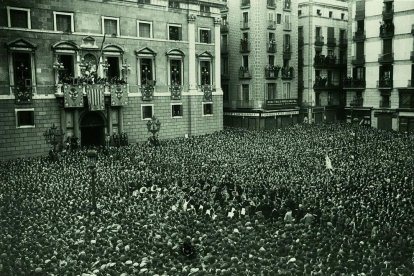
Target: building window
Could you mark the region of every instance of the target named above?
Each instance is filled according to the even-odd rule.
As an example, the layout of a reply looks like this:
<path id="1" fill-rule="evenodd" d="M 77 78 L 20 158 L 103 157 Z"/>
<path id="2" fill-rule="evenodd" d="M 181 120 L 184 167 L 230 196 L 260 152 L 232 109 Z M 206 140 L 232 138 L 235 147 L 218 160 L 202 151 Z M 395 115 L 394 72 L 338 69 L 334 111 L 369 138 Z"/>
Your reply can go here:
<path id="1" fill-rule="evenodd" d="M 14 52 L 12 53 L 13 65 L 13 77 L 14 83 L 15 85 L 24 86 L 32 86 L 32 70 L 31 66 L 32 62 L 31 58 L 31 53 L 25 52 Z"/>
<path id="2" fill-rule="evenodd" d="M 277 24 L 281 24 L 281 21 L 282 15 L 278 13 L 276 17 L 277 17 Z"/>
<path id="3" fill-rule="evenodd" d="M 317 9 L 317 15 L 321 16 L 322 14 L 320 9 Z"/>
<path id="4" fill-rule="evenodd" d="M 175 40 L 179 41 L 182 40 L 182 29 L 181 25 L 168 25 L 168 39 L 171 40 Z"/>
<path id="5" fill-rule="evenodd" d="M 58 80 L 61 84 L 62 83 L 72 84 L 75 70 L 75 65 L 74 61 L 75 59 L 73 54 L 58 54 L 57 57 L 58 61 L 62 66 L 63 68 L 58 71 Z"/>
<path id="6" fill-rule="evenodd" d="M 246 6 L 250 5 L 250 0 L 242 0 L 241 6 Z"/>
<path id="7" fill-rule="evenodd" d="M 289 83 L 283 83 L 283 98 L 286 99 L 290 99 L 291 95 L 291 84 Z"/>
<path id="8" fill-rule="evenodd" d="M 248 102 L 250 98 L 249 88 L 249 84 L 242 84 L 242 93 L 241 97 L 242 95 L 242 100 L 246 102 Z"/>
<path id="9" fill-rule="evenodd" d="M 8 25 L 8 27 L 22 28 L 31 29 L 30 9 L 20 8 L 11 7 L 7 7 Z"/>
<path id="10" fill-rule="evenodd" d="M 138 37 L 147 38 L 152 38 L 152 22 L 142 21 L 138 21 Z"/>
<path id="11" fill-rule="evenodd" d="M 205 13 L 209 13 L 210 11 L 210 6 L 206 5 L 200 5 L 200 11 Z"/>
<path id="12" fill-rule="evenodd" d="M 203 103 L 203 116 L 212 116 L 213 114 L 213 103 Z"/>
<path id="13" fill-rule="evenodd" d="M 169 8 L 178 8 L 176 9 L 180 8 L 179 1 L 174 1 L 170 0 L 169 3 Z"/>
<path id="14" fill-rule="evenodd" d="M 268 83 L 267 86 L 267 96 L 269 100 L 272 100 L 277 98 L 276 88 L 276 84 L 274 83 Z"/>
<path id="15" fill-rule="evenodd" d="M 284 5 L 284 9 L 289 10 L 291 9 L 291 0 L 285 0 Z"/>
<path id="16" fill-rule="evenodd" d="M 109 17 L 102 17 L 102 27 L 103 25 L 102 33 L 105 34 L 112 36 L 118 36 L 120 35 L 119 18 Z"/>
<path id="17" fill-rule="evenodd" d="M 183 81 L 182 61 L 181 59 L 171 59 L 170 62 L 170 83 L 173 85 L 182 85 Z"/>
<path id="18" fill-rule="evenodd" d="M 245 56 L 242 56 L 242 65 L 244 68 L 248 68 L 249 66 L 249 57 L 247 55 L 243 55 Z"/>
<path id="19" fill-rule="evenodd" d="M 120 77 L 120 61 L 118 56 L 107 56 L 106 59 L 108 65 L 109 65 L 107 69 L 107 76 L 108 80 L 112 80 L 119 79 Z"/>
<path id="20" fill-rule="evenodd" d="M 54 18 L 54 30 L 56 31 L 60 31 L 65 33 L 69 33 L 74 32 L 74 24 L 73 13 L 53 12 Z"/>
<path id="21" fill-rule="evenodd" d="M 141 86 L 142 85 L 153 84 L 154 76 L 153 63 L 153 59 L 151 58 L 141 58 L 139 60 L 139 64 L 140 75 L 139 77 Z"/>
<path id="22" fill-rule="evenodd" d="M 35 127 L 34 118 L 34 109 L 32 108 L 28 109 L 15 109 L 16 123 L 16 128 L 31 128 Z"/>
<path id="23" fill-rule="evenodd" d="M 227 57 L 222 57 L 221 60 L 221 74 L 225 76 L 229 75 L 228 74 L 228 65 L 229 61 Z"/>
<path id="24" fill-rule="evenodd" d="M 144 104 L 142 105 L 141 106 L 141 110 L 142 120 L 148 120 L 152 118 L 154 114 L 154 106 L 151 104 Z"/>
<path id="25" fill-rule="evenodd" d="M 211 33 L 210 29 L 204 29 L 200 28 L 199 31 L 199 42 L 204 43 L 211 43 Z"/>
<path id="26" fill-rule="evenodd" d="M 151 0 L 138 0 L 138 4 L 151 4 Z"/>
<path id="27" fill-rule="evenodd" d="M 345 20 L 345 14 L 343 13 L 341 13 L 341 20 Z"/>
<path id="28" fill-rule="evenodd" d="M 183 116 L 183 106 L 180 102 L 180 104 L 171 104 L 171 114 L 172 118 L 182 118 Z"/>
<path id="29" fill-rule="evenodd" d="M 208 60 L 201 60 L 200 63 L 200 84 L 203 85 L 211 85 L 211 80 L 212 76 L 211 71 L 211 62 Z"/>
<path id="30" fill-rule="evenodd" d="M 302 10 L 298 10 L 298 16 L 301 16 L 302 14 Z"/>

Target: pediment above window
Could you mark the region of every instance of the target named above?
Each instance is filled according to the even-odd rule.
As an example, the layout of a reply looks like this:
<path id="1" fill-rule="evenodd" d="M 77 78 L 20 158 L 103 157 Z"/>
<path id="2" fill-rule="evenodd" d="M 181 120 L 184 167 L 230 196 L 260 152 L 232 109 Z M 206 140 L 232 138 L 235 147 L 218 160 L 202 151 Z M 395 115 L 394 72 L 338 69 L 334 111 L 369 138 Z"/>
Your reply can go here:
<path id="1" fill-rule="evenodd" d="M 151 49 L 147 47 L 145 47 L 139 50 L 136 50 L 135 53 L 137 56 L 154 56 L 154 58 L 157 54 L 156 52 Z"/>
<path id="2" fill-rule="evenodd" d="M 110 44 L 103 47 L 103 52 L 106 53 L 119 53 L 123 54 L 124 53 L 124 49 L 121 47 L 117 45 L 113 44 Z"/>
<path id="3" fill-rule="evenodd" d="M 80 47 L 82 48 L 93 49 L 98 49 L 98 46 L 96 44 L 96 40 L 92 36 L 88 36 L 82 39 L 82 43 Z"/>
<path id="4" fill-rule="evenodd" d="M 171 49 L 173 50 L 169 50 L 166 54 L 168 56 L 178 56 L 183 57 L 185 56 L 184 52 L 179 49 Z"/>
<path id="5" fill-rule="evenodd" d="M 15 40 L 10 42 L 6 44 L 6 47 L 9 49 L 21 48 L 22 49 L 28 49 L 35 50 L 37 47 L 38 46 L 24 39 L 17 39 Z"/>
<path id="6" fill-rule="evenodd" d="M 52 45 L 52 49 L 56 51 L 57 50 L 68 50 L 77 51 L 81 48 L 72 41 L 61 41 Z"/>
<path id="7" fill-rule="evenodd" d="M 213 58 L 213 55 L 208 51 L 206 51 L 200 54 L 197 54 L 197 57 L 206 58 Z"/>

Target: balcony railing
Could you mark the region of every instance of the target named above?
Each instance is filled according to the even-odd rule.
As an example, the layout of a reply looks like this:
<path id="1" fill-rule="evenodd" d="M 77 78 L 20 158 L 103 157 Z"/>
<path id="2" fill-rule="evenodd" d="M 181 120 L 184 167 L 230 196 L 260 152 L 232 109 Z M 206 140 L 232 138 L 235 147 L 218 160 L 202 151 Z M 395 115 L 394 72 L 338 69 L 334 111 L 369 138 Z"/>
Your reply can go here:
<path id="1" fill-rule="evenodd" d="M 351 100 L 350 105 L 350 106 L 355 107 L 362 107 L 363 105 L 363 97 L 355 97 Z"/>
<path id="2" fill-rule="evenodd" d="M 327 40 L 327 46 L 330 47 L 335 47 L 336 45 L 336 38 L 334 37 L 328 37 Z"/>
<path id="3" fill-rule="evenodd" d="M 275 8 L 276 6 L 275 0 L 267 0 L 267 7 L 271 8 Z"/>
<path id="4" fill-rule="evenodd" d="M 280 66 L 268 65 L 265 68 L 265 78 L 268 79 L 277 79 L 278 77 L 279 72 L 281 68 Z"/>
<path id="5" fill-rule="evenodd" d="M 314 90 L 335 90 L 339 89 L 339 85 L 328 82 L 328 80 L 329 79 L 320 77 L 316 79 L 313 85 Z"/>
<path id="6" fill-rule="evenodd" d="M 273 40 L 273 41 L 268 42 L 267 45 L 267 52 L 270 53 L 276 53 L 277 49 L 276 45 L 276 41 Z"/>
<path id="7" fill-rule="evenodd" d="M 380 105 L 379 103 L 380 108 L 390 108 L 390 100 L 380 100 Z"/>
<path id="8" fill-rule="evenodd" d="M 345 67 L 346 65 L 346 63 L 344 63 L 340 60 L 338 59 L 334 56 L 328 56 L 320 55 L 314 57 L 314 67 L 317 68 L 336 68 Z"/>
<path id="9" fill-rule="evenodd" d="M 286 108 L 290 108 L 294 107 L 298 105 L 298 100 L 296 99 L 270 99 L 266 100 L 266 109 L 277 109 Z"/>
<path id="10" fill-rule="evenodd" d="M 242 79 L 251 79 L 252 77 L 251 73 L 248 67 L 242 67 L 244 66 L 240 67 L 239 72 L 239 78 Z"/>
<path id="11" fill-rule="evenodd" d="M 378 61 L 380 63 L 393 63 L 394 61 L 394 53 L 387 53 L 385 54 L 379 54 Z"/>
<path id="12" fill-rule="evenodd" d="M 379 29 L 380 31 L 380 37 L 383 38 L 392 38 L 394 35 L 394 24 L 391 22 L 386 22 L 381 25 Z"/>
<path id="13" fill-rule="evenodd" d="M 377 81 L 377 88 L 380 89 L 392 89 L 393 87 L 393 80 L 391 79 L 381 79 Z"/>
<path id="14" fill-rule="evenodd" d="M 323 46 L 324 44 L 324 37 L 322 36 L 316 36 L 315 39 L 315 46 Z"/>
<path id="15" fill-rule="evenodd" d="M 240 21 L 240 28 L 243 29 L 248 29 L 249 27 L 249 21 L 245 21 L 244 20 Z"/>
<path id="16" fill-rule="evenodd" d="M 393 19 L 394 11 L 393 7 L 392 7 L 389 9 L 388 9 L 385 7 L 383 7 L 383 13 L 382 11 L 383 20 L 389 20 Z"/>
<path id="17" fill-rule="evenodd" d="M 366 85 L 366 81 L 363 79 L 356 79 L 349 77 L 348 77 L 344 79 L 343 84 L 343 88 L 346 89 L 365 89 Z"/>
<path id="18" fill-rule="evenodd" d="M 169 86 L 169 90 L 171 94 L 171 99 L 174 100 L 181 100 L 182 91 L 183 89 L 182 85 L 177 84 L 173 84 Z"/>
<path id="19" fill-rule="evenodd" d="M 366 37 L 365 32 L 365 30 L 359 30 L 355 32 L 354 35 L 353 39 L 355 42 L 359 42 L 364 41 Z"/>
<path id="20" fill-rule="evenodd" d="M 361 56 L 363 55 L 360 56 L 356 55 L 358 56 L 353 56 L 352 59 L 352 65 L 358 66 L 361 65 L 365 64 L 365 55 Z"/>
<path id="21" fill-rule="evenodd" d="M 11 88 L 14 94 L 15 98 L 15 104 L 32 104 L 33 90 L 32 86 L 20 85 L 18 85 Z"/>
<path id="22" fill-rule="evenodd" d="M 286 31 L 290 31 L 291 29 L 291 25 L 293 25 L 289 22 L 285 22 L 284 25 L 284 30 Z"/>
<path id="23" fill-rule="evenodd" d="M 268 20 L 268 29 L 272 29 L 272 30 L 276 29 L 276 21 L 272 20 Z"/>
<path id="24" fill-rule="evenodd" d="M 155 85 L 156 81 L 148 81 L 147 84 L 142 84 L 141 87 L 141 91 L 142 101 L 151 101 L 153 98 Z"/>
<path id="25" fill-rule="evenodd" d="M 292 67 L 285 67 L 281 68 L 281 78 L 285 80 L 292 79 L 294 76 L 294 68 Z"/>
<path id="26" fill-rule="evenodd" d="M 246 53 L 250 52 L 250 44 L 248 40 L 242 39 L 240 43 L 240 52 L 242 53 Z"/>

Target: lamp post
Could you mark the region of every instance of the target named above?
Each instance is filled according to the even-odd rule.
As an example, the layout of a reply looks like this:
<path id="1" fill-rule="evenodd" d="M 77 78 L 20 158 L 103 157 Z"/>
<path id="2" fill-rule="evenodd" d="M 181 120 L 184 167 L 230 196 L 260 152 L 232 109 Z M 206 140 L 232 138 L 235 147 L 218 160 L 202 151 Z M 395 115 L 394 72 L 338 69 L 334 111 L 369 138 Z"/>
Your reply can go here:
<path id="1" fill-rule="evenodd" d="M 88 168 L 90 169 L 91 175 L 91 189 L 92 203 L 92 207 L 95 211 L 97 209 L 96 202 L 96 164 L 98 159 L 97 152 L 96 150 L 88 150 L 87 154 L 88 160 Z"/>

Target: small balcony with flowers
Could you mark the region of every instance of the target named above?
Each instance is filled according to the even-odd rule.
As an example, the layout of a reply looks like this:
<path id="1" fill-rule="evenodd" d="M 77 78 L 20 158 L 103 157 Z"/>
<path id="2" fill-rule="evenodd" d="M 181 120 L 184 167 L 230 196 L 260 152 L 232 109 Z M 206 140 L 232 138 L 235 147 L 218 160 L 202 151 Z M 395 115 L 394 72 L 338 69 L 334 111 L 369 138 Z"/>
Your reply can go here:
<path id="1" fill-rule="evenodd" d="M 314 41 L 315 47 L 321 47 L 323 46 L 325 42 L 324 41 L 324 37 L 319 35 L 320 36 L 316 36 L 315 39 L 315 43 Z"/>
<path id="2" fill-rule="evenodd" d="M 386 20 L 382 22 L 381 23 L 379 30 L 380 37 L 383 39 L 388 39 L 393 37 L 394 35 L 394 23 L 391 21 L 393 20 Z"/>
<path id="3" fill-rule="evenodd" d="M 338 59 L 337 58 L 335 55 L 327 55 L 329 56 L 321 55 L 316 55 L 314 58 L 314 65 L 315 69 L 342 69 L 346 68 L 346 63 L 345 63 Z"/>
<path id="4" fill-rule="evenodd" d="M 363 107 L 364 100 L 362 96 L 354 96 L 354 98 L 350 101 L 349 106 L 354 107 Z"/>
<path id="5" fill-rule="evenodd" d="M 287 67 L 282 67 L 281 70 L 281 76 L 282 80 L 292 80 L 294 77 L 294 68 L 291 66 L 285 66 Z"/>
<path id="6" fill-rule="evenodd" d="M 277 65 L 266 65 L 265 68 L 265 78 L 268 79 L 277 79 L 280 71 L 281 67 Z"/>
<path id="7" fill-rule="evenodd" d="M 239 70 L 239 78 L 242 79 L 250 79 L 252 78 L 251 69 L 250 71 L 249 67 L 241 66 Z"/>
<path id="8" fill-rule="evenodd" d="M 361 42 L 365 40 L 366 38 L 365 30 L 361 29 L 357 30 L 354 34 L 353 38 L 354 42 Z"/>
<path id="9" fill-rule="evenodd" d="M 277 45 L 275 40 L 273 39 L 272 39 L 268 41 L 267 46 L 267 52 L 270 53 L 276 53 L 277 51 Z"/>
<path id="10" fill-rule="evenodd" d="M 365 79 L 361 79 L 349 77 L 346 77 L 343 81 L 343 89 L 348 90 L 364 90 L 366 87 L 366 83 Z"/>
<path id="11" fill-rule="evenodd" d="M 339 90 L 339 84 L 335 84 L 332 82 L 328 81 L 328 78 L 319 76 L 315 78 L 315 79 L 313 87 L 314 91 L 330 91 L 335 90 L 333 91 Z"/>

